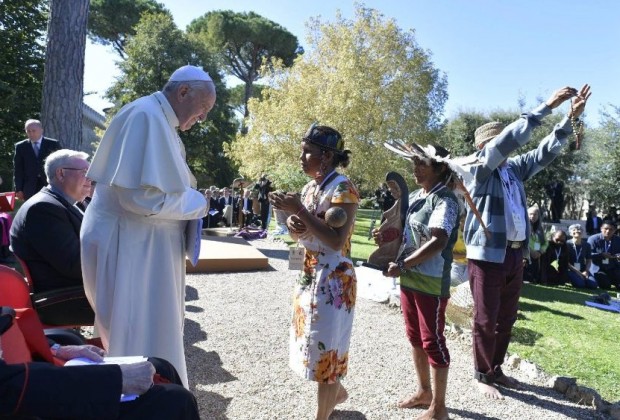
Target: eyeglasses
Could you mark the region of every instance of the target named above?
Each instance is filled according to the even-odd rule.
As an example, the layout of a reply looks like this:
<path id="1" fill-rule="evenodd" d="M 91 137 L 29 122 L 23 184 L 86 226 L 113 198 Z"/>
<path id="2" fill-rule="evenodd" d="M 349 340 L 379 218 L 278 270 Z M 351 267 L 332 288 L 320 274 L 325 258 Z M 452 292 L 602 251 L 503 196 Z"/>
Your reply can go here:
<path id="1" fill-rule="evenodd" d="M 85 176 L 86 176 L 87 172 L 88 172 L 88 168 L 78 168 L 64 167 L 60 169 L 66 170 L 70 170 L 81 171 L 82 175 Z"/>

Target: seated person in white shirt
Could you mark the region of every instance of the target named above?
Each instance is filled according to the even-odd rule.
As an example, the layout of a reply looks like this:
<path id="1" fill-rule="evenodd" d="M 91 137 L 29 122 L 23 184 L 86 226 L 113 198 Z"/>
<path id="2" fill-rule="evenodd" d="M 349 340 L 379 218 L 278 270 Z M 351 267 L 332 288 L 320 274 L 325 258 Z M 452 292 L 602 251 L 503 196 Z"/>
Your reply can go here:
<path id="1" fill-rule="evenodd" d="M 250 197 L 251 193 L 251 190 L 245 188 L 243 196 L 239 201 L 239 211 L 242 216 L 242 226 L 247 226 L 251 224 L 254 215 L 253 208 L 253 201 Z"/>
<path id="2" fill-rule="evenodd" d="M 222 194 L 218 200 L 219 208 L 222 215 L 222 219 L 226 227 L 230 227 L 232 225 L 233 211 L 233 198 L 228 187 L 223 188 Z"/>

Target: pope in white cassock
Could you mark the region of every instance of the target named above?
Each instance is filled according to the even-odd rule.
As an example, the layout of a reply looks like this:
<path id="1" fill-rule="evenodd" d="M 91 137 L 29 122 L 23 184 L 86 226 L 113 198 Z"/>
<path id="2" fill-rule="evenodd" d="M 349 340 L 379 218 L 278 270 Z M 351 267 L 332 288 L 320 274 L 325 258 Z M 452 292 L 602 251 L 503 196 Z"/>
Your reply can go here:
<path id="1" fill-rule="evenodd" d="M 95 325 L 110 356 L 140 355 L 161 357 L 173 363 L 187 388 L 188 383 L 183 341 L 185 282 L 185 229 L 189 220 L 205 217 L 207 204 L 203 195 L 195 189 L 195 180 L 185 161 L 184 149 L 176 129 L 184 131 L 206 118 L 216 99 L 215 87 L 209 75 L 198 67 L 184 66 L 174 72 L 163 89 L 124 106 L 111 122 L 92 161 L 87 176 L 98 184 L 83 221 L 81 231 L 81 253 L 84 284 L 87 296 L 96 314 Z"/>

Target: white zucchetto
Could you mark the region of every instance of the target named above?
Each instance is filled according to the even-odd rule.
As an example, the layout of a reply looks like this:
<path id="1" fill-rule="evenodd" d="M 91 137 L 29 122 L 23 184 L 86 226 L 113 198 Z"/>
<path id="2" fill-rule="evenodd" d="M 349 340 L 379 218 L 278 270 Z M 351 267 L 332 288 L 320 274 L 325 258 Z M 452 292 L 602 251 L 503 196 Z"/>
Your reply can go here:
<path id="1" fill-rule="evenodd" d="M 170 77 L 169 81 L 173 82 L 196 81 L 201 81 L 212 82 L 212 80 L 208 73 L 201 68 L 196 66 L 189 65 L 185 65 L 174 71 Z"/>

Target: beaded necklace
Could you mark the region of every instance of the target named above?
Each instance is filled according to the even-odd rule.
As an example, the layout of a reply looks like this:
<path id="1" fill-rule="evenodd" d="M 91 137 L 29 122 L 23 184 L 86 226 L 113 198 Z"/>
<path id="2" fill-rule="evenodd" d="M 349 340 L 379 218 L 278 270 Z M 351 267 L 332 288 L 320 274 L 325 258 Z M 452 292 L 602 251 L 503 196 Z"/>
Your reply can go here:
<path id="1" fill-rule="evenodd" d="M 574 117 L 574 113 L 573 104 L 570 100 L 571 108 L 570 119 L 571 125 L 576 141 L 575 146 L 576 150 L 579 150 L 583 132 L 583 122 L 577 118 Z"/>
<path id="2" fill-rule="evenodd" d="M 318 203 L 321 193 L 325 186 L 339 174 L 334 169 L 327 175 L 318 187 L 318 192 L 317 189 L 317 184 L 315 179 L 314 184 L 312 188 L 312 201 L 309 206 L 307 210 L 314 216 L 318 207 Z M 306 198 L 310 188 L 309 188 L 302 194 L 302 198 L 301 202 L 305 204 Z"/>

